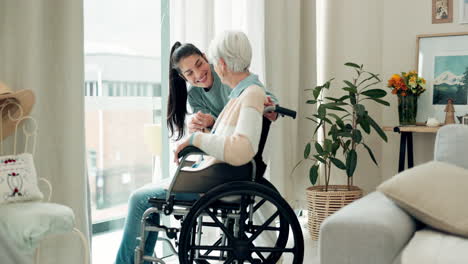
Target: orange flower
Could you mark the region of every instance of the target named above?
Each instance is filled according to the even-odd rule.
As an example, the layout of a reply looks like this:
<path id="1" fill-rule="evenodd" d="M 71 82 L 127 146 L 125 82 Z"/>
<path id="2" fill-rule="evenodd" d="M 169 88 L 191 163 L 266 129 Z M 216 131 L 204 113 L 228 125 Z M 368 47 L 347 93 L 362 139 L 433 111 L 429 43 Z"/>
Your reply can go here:
<path id="1" fill-rule="evenodd" d="M 407 96 L 407 93 L 406 92 L 402 92 L 401 95 L 403 96 Z"/>
<path id="2" fill-rule="evenodd" d="M 398 89 L 394 88 L 391 93 L 393 94 L 397 94 L 397 90 Z"/>

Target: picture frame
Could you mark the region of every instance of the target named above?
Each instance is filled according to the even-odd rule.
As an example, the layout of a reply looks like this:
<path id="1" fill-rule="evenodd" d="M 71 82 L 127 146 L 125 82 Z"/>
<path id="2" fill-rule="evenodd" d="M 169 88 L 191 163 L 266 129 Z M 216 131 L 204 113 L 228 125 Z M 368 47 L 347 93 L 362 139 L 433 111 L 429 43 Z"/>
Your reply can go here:
<path id="1" fill-rule="evenodd" d="M 453 0 L 432 0 L 432 22 L 433 24 L 442 23 L 451 23 L 453 20 Z"/>
<path id="2" fill-rule="evenodd" d="M 431 117 L 435 117 L 438 121 L 443 123 L 445 119 L 445 109 L 448 99 L 454 100 L 455 116 L 463 116 L 468 113 L 468 32 L 433 34 L 418 35 L 416 38 L 416 46 L 417 50 L 416 61 L 416 67 L 418 74 L 426 80 L 426 91 L 418 97 L 418 105 L 417 122 L 424 122 Z"/>
<path id="3" fill-rule="evenodd" d="M 459 0 L 459 23 L 464 24 L 468 23 L 468 0 Z"/>

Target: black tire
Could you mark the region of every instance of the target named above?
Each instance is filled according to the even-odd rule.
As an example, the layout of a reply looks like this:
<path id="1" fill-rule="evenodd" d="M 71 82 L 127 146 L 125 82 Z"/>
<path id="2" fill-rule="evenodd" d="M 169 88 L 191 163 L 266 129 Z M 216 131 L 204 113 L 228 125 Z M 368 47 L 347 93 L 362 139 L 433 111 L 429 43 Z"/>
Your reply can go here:
<path id="1" fill-rule="evenodd" d="M 197 201 L 186 216 L 181 228 L 179 244 L 179 262 L 182 264 L 193 264 L 195 260 L 195 250 L 200 250 L 223 251 L 228 252 L 227 256 L 223 261 L 228 264 L 235 260 L 239 263 L 257 263 L 274 264 L 281 255 L 286 254 L 292 254 L 292 264 L 299 264 L 303 262 L 304 248 L 302 230 L 294 212 L 282 197 L 274 190 L 257 183 L 249 182 L 232 182 L 218 187 L 209 192 Z M 229 241 L 227 246 L 196 245 L 195 240 L 195 232 L 197 225 L 197 218 L 203 214 L 208 214 L 211 218 L 215 226 L 221 229 L 223 233 L 227 236 Z M 233 196 L 241 196 L 241 207 L 246 209 L 240 209 L 240 224 L 238 237 L 235 236 L 230 228 L 226 228 L 217 218 L 213 208 L 219 209 L 220 199 Z M 275 207 L 275 211 L 262 226 L 258 226 L 246 224 L 248 220 L 247 206 L 252 197 L 256 197 L 255 201 L 260 198 L 264 200 Z M 281 232 L 276 242 L 275 246 L 261 247 L 257 247 L 254 243 L 256 238 L 265 230 Z M 293 247 L 286 247 L 286 243 L 289 235 L 289 227 L 291 231 Z M 270 226 L 270 223 L 277 218 L 280 218 L 280 228 Z M 288 230 L 288 236 L 281 235 L 282 230 Z M 270 253 L 267 258 L 262 256 L 265 252 Z M 255 258 L 255 255 L 260 258 Z"/>

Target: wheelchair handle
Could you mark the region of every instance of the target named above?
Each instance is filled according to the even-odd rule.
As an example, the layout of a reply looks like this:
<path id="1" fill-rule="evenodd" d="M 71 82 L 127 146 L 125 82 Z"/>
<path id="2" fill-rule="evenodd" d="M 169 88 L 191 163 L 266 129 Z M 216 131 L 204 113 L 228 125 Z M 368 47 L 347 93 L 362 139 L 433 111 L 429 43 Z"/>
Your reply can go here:
<path id="1" fill-rule="evenodd" d="M 189 154 L 199 154 L 206 155 L 206 153 L 200 149 L 194 146 L 187 146 L 178 153 L 178 157 L 179 159 Z"/>
<path id="2" fill-rule="evenodd" d="M 276 106 L 271 106 L 265 107 L 264 112 L 265 113 L 271 112 L 275 112 L 283 116 L 288 116 L 293 118 L 294 120 L 296 117 L 297 112 L 293 110 L 282 107 L 278 106 L 280 105 L 274 105 Z"/>

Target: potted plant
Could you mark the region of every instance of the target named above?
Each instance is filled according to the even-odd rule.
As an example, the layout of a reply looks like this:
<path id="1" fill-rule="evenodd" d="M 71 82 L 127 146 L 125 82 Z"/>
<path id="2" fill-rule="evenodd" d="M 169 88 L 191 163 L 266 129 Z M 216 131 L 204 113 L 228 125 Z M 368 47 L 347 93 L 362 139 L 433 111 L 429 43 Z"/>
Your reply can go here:
<path id="1" fill-rule="evenodd" d="M 313 99 L 307 101 L 306 104 L 318 105 L 317 113 L 307 118 L 317 124 L 314 133 L 314 139 L 306 144 L 304 151 L 304 159 L 299 164 L 304 161 L 312 161 L 309 171 L 310 182 L 315 186 L 319 175 L 319 167 L 324 166 L 325 181 L 323 185 L 309 187 L 307 193 L 309 212 L 309 230 L 313 239 L 318 239 L 320 224 L 327 217 L 341 208 L 362 196 L 362 190 L 353 185 L 353 176 L 358 162 L 358 147 L 366 150 L 373 162 L 378 165 L 370 146 L 365 143 L 365 136 L 370 134 L 373 129 L 383 140 L 387 142 L 387 136 L 381 128 L 368 112 L 363 102 L 372 101 L 387 106 L 391 105 L 383 99 L 387 93 L 384 89 L 372 88 L 381 82 L 378 75 L 364 70 L 364 66 L 353 63 L 346 63 L 345 66 L 349 67 L 355 71 L 355 76 L 350 80 L 344 80 L 345 87 L 341 88 L 345 93 L 342 97 L 334 97 L 323 96 L 323 91 L 330 88 L 333 78 L 322 85 L 308 90 L 312 91 Z M 347 178 L 347 185 L 330 185 L 331 170 L 333 166 L 346 172 Z M 324 137 L 323 141 L 316 140 L 318 129 L 322 129 Z"/>

